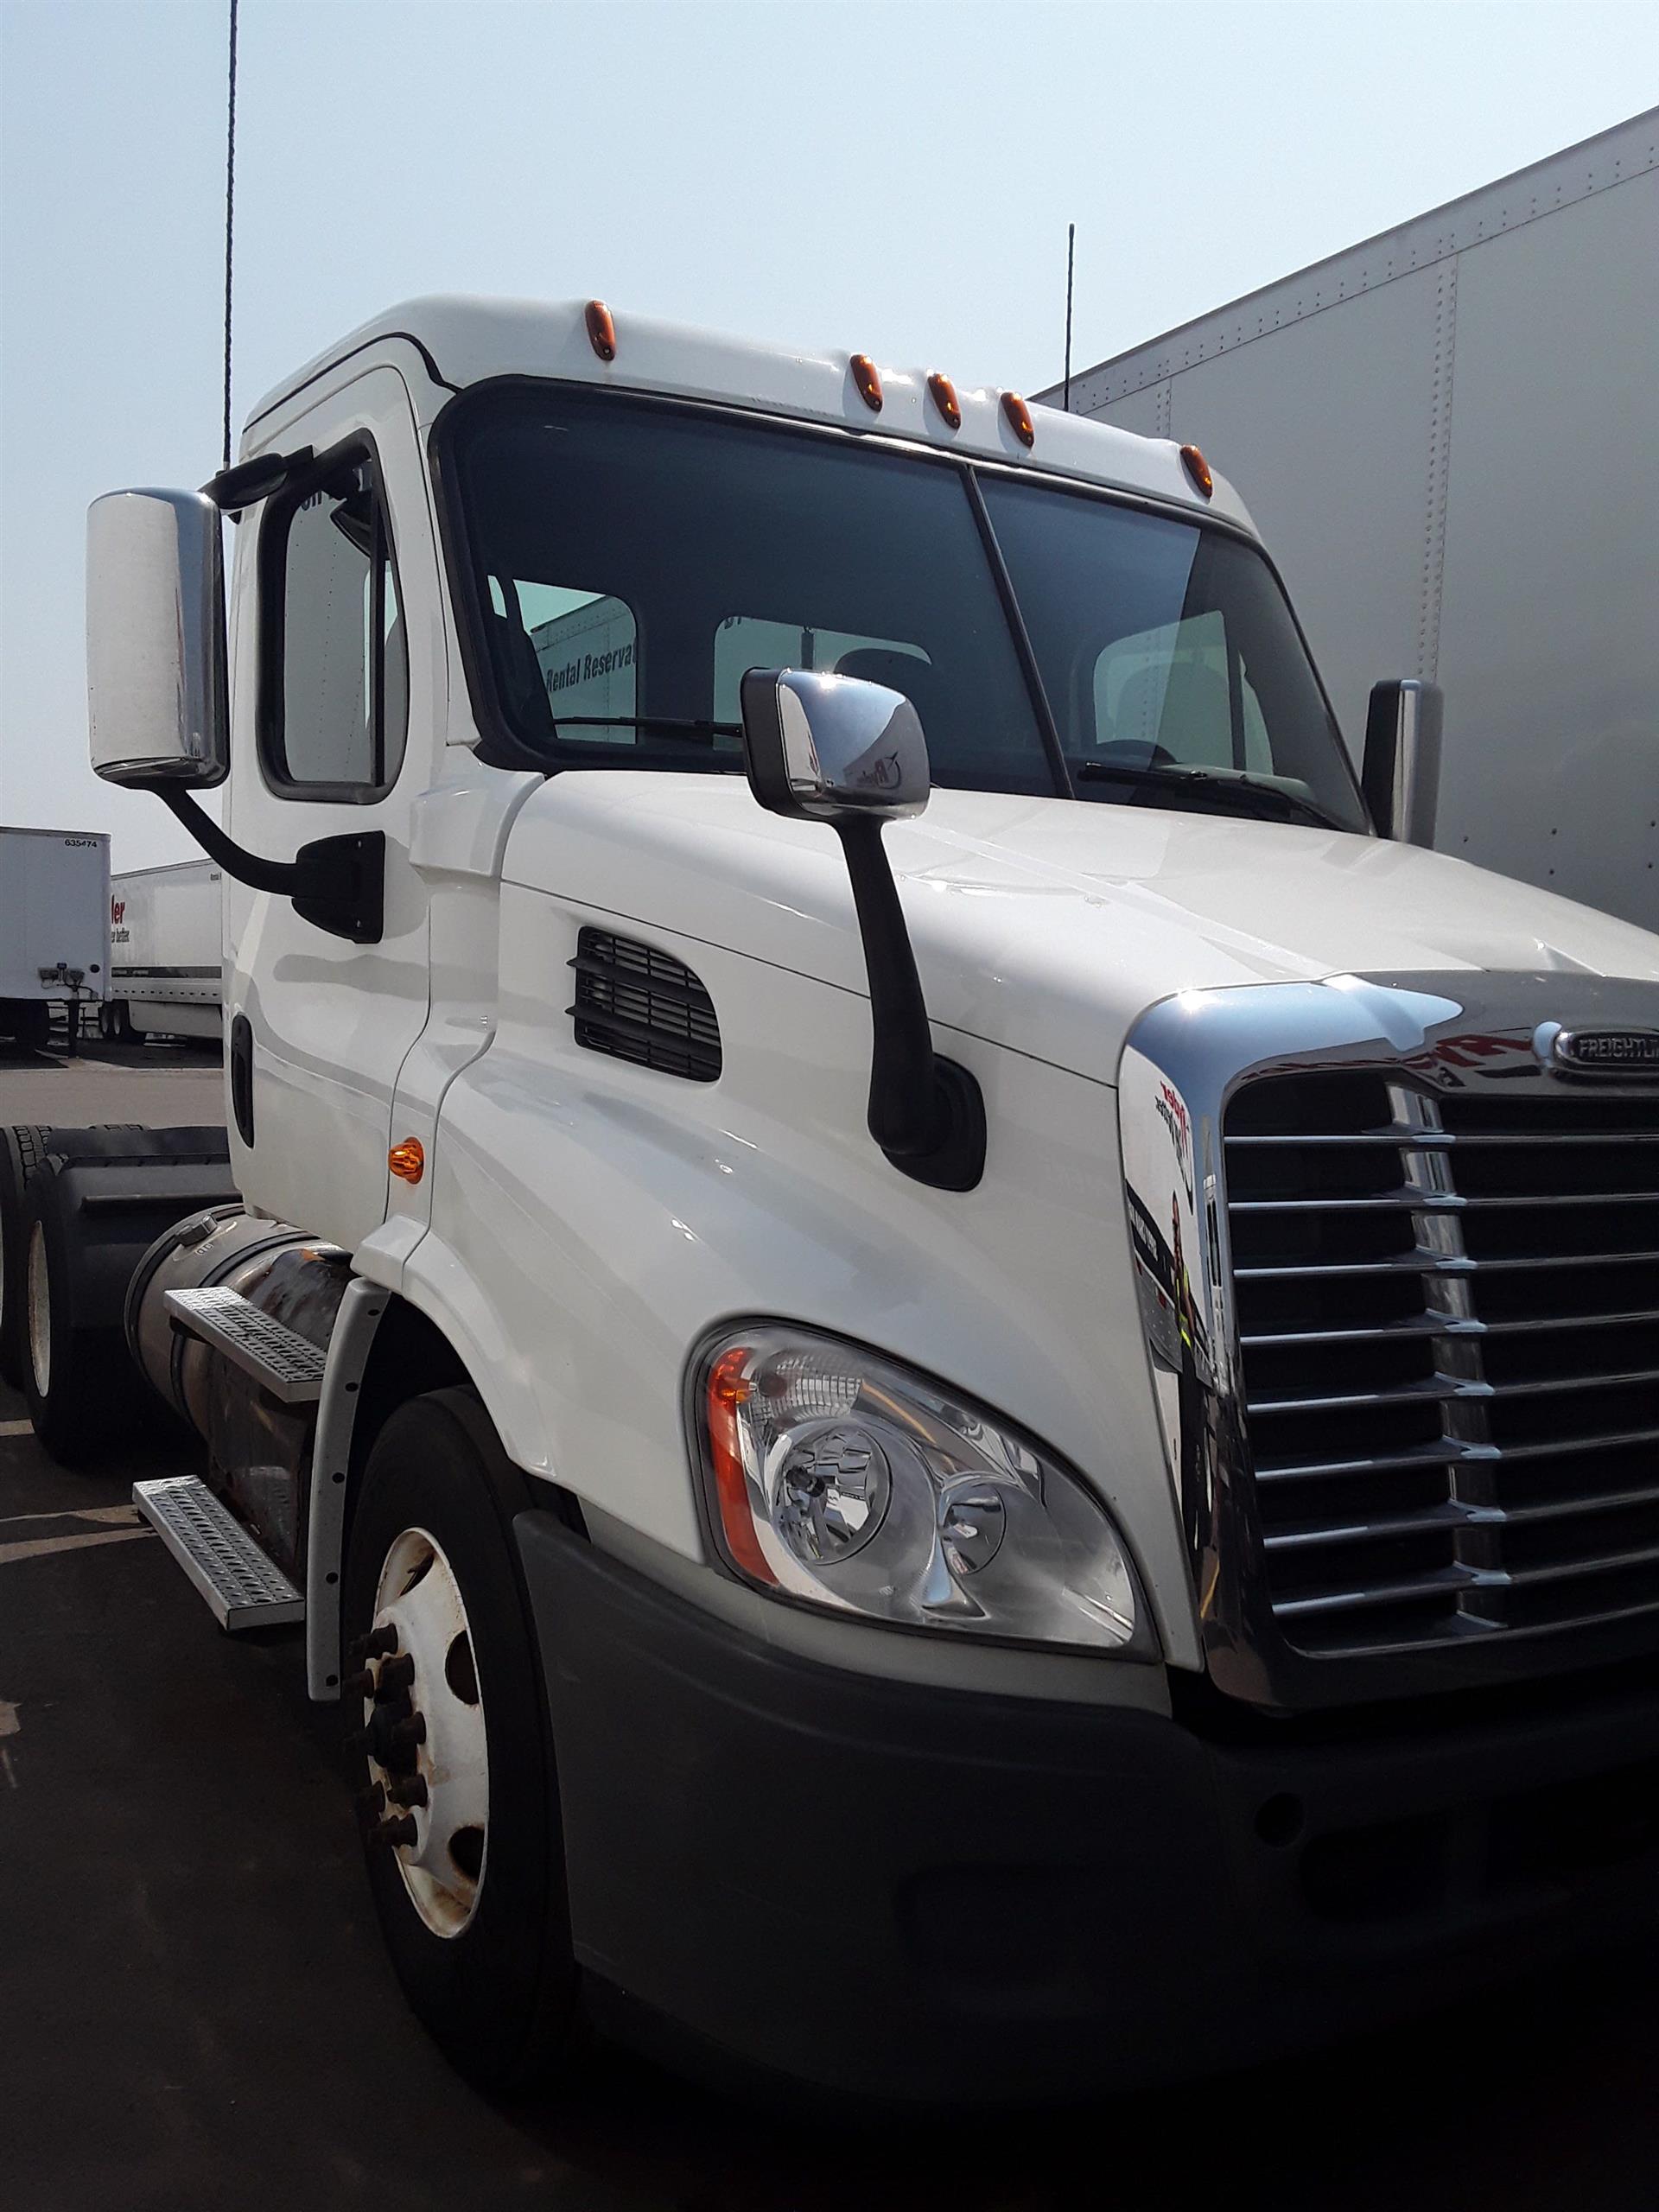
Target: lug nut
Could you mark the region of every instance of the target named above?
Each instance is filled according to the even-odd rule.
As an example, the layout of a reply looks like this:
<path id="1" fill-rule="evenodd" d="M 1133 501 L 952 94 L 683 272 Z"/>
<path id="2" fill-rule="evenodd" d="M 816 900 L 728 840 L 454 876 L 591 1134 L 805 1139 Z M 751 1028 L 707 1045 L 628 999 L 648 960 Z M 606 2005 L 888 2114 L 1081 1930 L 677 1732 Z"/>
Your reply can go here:
<path id="1" fill-rule="evenodd" d="M 407 1688 L 414 1680 L 414 1662 L 411 1656 L 406 1654 L 384 1660 L 380 1665 L 374 1692 L 378 1698 L 389 1698 Z"/>
<path id="2" fill-rule="evenodd" d="M 365 1825 L 378 1821 L 385 1808 L 385 1794 L 379 1783 L 374 1783 L 358 1794 L 356 1803 L 359 1817 Z"/>
<path id="3" fill-rule="evenodd" d="M 416 1825 L 411 1815 L 406 1813 L 400 1816 L 386 1818 L 369 1832 L 369 1840 L 372 1844 L 385 1847 L 413 1847 L 416 1840 Z"/>
<path id="4" fill-rule="evenodd" d="M 426 1741 L 427 1729 L 424 1715 L 416 1712 L 411 1717 L 397 1721 L 387 1732 L 386 1749 L 395 1758 L 410 1751 Z"/>
<path id="5" fill-rule="evenodd" d="M 341 1685 L 342 1694 L 360 1698 L 368 1698 L 375 1694 L 376 1685 L 374 1675 L 365 1668 L 346 1677 Z"/>
<path id="6" fill-rule="evenodd" d="M 391 1704 L 377 1703 L 365 1733 L 370 1756 L 383 1767 L 407 1766 L 414 1758 L 414 1743 L 403 1732 L 409 1725 Z"/>
<path id="7" fill-rule="evenodd" d="M 360 1662 L 373 1658 L 384 1657 L 396 1652 L 398 1640 L 397 1629 L 389 1623 L 377 1627 L 354 1640 L 349 1649 L 349 1656 Z"/>
<path id="8" fill-rule="evenodd" d="M 389 1785 L 386 1794 L 392 1803 L 404 1807 L 424 1807 L 428 1802 L 428 1787 L 423 1775 L 416 1774 L 394 1781 Z"/>

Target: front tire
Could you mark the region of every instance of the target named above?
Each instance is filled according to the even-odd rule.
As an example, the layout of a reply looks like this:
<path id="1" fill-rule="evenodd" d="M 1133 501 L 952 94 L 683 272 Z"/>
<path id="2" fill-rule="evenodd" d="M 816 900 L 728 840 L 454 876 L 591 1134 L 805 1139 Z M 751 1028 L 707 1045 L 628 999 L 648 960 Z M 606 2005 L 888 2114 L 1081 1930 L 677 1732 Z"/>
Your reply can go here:
<path id="1" fill-rule="evenodd" d="M 569 1943 L 557 1797 L 539 1660 L 510 1523 L 531 1501 L 523 1477 L 511 1465 L 474 1392 L 454 1388 L 410 1401 L 392 1415 L 372 1447 L 349 1535 L 342 1611 L 344 1637 L 360 1669 L 342 1693 L 371 1887 L 391 1960 L 412 2008 L 455 2068 L 480 2088 L 509 2091 L 544 2075 L 574 2033 L 577 1978 Z"/>

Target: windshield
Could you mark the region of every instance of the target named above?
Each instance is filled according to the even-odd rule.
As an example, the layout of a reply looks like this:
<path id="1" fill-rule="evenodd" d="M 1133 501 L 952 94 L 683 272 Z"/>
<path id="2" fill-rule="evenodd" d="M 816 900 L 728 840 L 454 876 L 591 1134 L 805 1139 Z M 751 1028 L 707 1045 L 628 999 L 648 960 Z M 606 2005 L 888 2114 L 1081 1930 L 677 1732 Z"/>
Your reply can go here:
<path id="1" fill-rule="evenodd" d="M 936 785 L 1128 804 L 1261 811 L 1363 829 L 1365 818 L 1336 732 L 1276 582 L 1258 553 L 1224 533 L 1058 488 L 856 441 L 702 411 L 548 385 L 492 395 L 463 408 L 448 452 L 484 662 L 514 751 L 543 765 L 729 769 L 741 766 L 738 684 L 751 666 L 786 665 L 865 677 L 905 692 L 918 709 Z"/>

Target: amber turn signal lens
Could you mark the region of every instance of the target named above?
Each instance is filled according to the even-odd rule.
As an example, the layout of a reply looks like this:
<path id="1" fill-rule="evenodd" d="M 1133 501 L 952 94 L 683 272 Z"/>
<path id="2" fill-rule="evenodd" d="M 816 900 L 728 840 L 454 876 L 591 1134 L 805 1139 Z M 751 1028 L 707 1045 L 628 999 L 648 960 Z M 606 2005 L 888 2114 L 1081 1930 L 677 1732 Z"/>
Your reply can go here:
<path id="1" fill-rule="evenodd" d="M 1187 444 L 1179 448 L 1179 456 L 1189 477 L 1200 494 L 1207 499 L 1212 498 L 1214 486 L 1211 472 L 1201 451 L 1196 445 Z"/>
<path id="2" fill-rule="evenodd" d="M 424 1169 L 424 1155 L 423 1145 L 417 1139 L 410 1138 L 400 1141 L 389 1150 L 388 1163 L 391 1173 L 412 1185 L 416 1184 L 422 1179 Z"/>
<path id="3" fill-rule="evenodd" d="M 1016 393 L 1005 391 L 1001 396 L 1001 408 L 1006 419 L 1020 442 L 1029 449 L 1034 445 L 1034 428 L 1029 410 L 1024 399 Z"/>
<path id="4" fill-rule="evenodd" d="M 953 431 L 960 429 L 963 418 L 960 404 L 952 381 L 941 372 L 933 372 L 927 378 L 927 387 L 942 417 Z"/>
<path id="5" fill-rule="evenodd" d="M 735 1346 L 722 1353 L 708 1374 L 705 1416 L 723 1538 L 733 1563 L 758 1583 L 775 1586 L 777 1579 L 760 1549 L 748 1504 L 738 1426 L 739 1409 L 751 1395 L 753 1386 L 746 1372 L 751 1356 L 747 1347 Z"/>
<path id="6" fill-rule="evenodd" d="M 594 351 L 601 360 L 608 363 L 614 359 L 616 353 L 616 338 L 613 319 L 608 307 L 600 300 L 591 300 L 587 303 L 584 312 L 587 332 Z"/>
<path id="7" fill-rule="evenodd" d="M 856 388 L 871 411 L 880 412 L 884 403 L 880 375 L 872 359 L 867 354 L 860 353 L 851 357 L 849 365 Z"/>

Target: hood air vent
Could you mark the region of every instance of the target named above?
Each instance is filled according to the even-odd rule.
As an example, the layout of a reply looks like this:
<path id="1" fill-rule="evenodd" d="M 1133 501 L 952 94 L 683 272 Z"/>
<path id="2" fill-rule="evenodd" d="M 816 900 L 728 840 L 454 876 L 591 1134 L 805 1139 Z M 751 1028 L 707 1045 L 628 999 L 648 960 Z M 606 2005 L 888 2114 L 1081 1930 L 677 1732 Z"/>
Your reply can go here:
<path id="1" fill-rule="evenodd" d="M 579 931 L 577 957 L 569 963 L 577 975 L 575 1003 L 567 1010 L 574 1018 L 577 1045 L 688 1080 L 712 1083 L 721 1073 L 722 1056 L 717 1017 L 707 989 L 689 967 L 661 950 L 589 926 Z"/>

